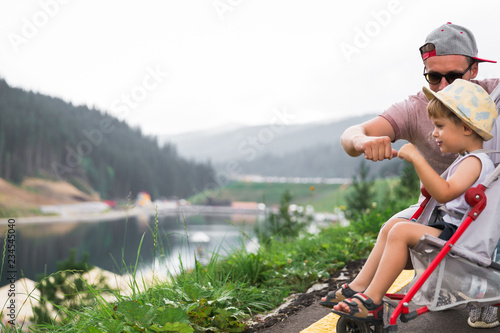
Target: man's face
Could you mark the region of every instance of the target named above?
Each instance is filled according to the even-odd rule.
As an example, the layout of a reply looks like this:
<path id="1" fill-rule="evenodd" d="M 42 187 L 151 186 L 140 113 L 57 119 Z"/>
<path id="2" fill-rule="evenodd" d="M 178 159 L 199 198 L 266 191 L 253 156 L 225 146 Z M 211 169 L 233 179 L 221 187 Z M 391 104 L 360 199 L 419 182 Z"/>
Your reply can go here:
<path id="1" fill-rule="evenodd" d="M 425 73 L 435 73 L 444 75 L 450 73 L 463 73 L 469 67 L 469 63 L 467 57 L 460 55 L 447 55 L 443 56 L 434 56 L 429 58 L 424 62 L 425 66 Z M 437 92 L 443 89 L 450 84 L 447 81 L 445 77 L 442 77 L 440 82 L 437 84 L 433 84 L 429 83 L 429 87 L 432 91 Z M 473 79 L 477 76 L 478 68 L 477 63 L 474 63 L 468 71 L 463 75 L 462 79 L 467 80 Z"/>

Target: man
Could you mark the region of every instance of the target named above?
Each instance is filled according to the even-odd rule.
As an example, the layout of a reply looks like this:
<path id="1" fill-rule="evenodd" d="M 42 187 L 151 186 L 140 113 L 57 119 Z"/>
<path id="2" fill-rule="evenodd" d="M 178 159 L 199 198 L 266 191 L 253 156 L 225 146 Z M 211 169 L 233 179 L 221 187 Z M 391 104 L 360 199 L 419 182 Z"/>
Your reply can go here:
<path id="1" fill-rule="evenodd" d="M 440 175 L 457 156 L 452 154 L 441 154 L 438 147 L 429 135 L 433 131 L 433 126 L 427 115 L 426 107 L 428 102 L 423 93 L 419 92 L 402 102 L 395 104 L 378 116 L 364 123 L 347 128 L 341 137 L 341 143 L 346 153 L 354 157 L 363 154 L 365 158 L 374 161 L 381 161 L 385 159 L 390 159 L 397 156 L 397 151 L 390 146 L 392 142 L 403 139 L 413 143 L 428 162 Z M 458 78 L 471 81 L 480 85 L 492 96 L 498 108 L 500 104 L 500 79 L 474 80 L 478 73 L 478 62 L 497 62 L 477 57 L 477 48 L 474 36 L 468 29 L 458 25 L 447 23 L 432 31 L 427 37 L 425 43 L 420 49 L 421 54 L 424 65 L 424 76 L 428 83 L 431 91 L 438 92 Z M 473 308 L 469 313 L 468 325 L 479 328 L 487 328 L 500 326 L 496 313 L 497 307 L 486 307 L 482 308 Z M 485 149 L 498 149 L 500 145 L 500 126 L 496 125 L 491 132 L 496 137 L 485 144 Z M 400 218 L 409 219 L 417 209 L 413 206 L 397 214 L 392 218 Z M 492 154 L 492 160 L 496 163 L 500 162 L 500 154 Z"/>

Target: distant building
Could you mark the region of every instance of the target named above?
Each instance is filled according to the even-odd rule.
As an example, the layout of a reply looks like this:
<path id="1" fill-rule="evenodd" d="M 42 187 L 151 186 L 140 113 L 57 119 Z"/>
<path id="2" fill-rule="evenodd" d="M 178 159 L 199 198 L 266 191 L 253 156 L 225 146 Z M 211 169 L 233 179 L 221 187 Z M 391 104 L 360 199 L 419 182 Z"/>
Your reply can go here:
<path id="1" fill-rule="evenodd" d="M 136 201 L 136 204 L 142 207 L 145 207 L 152 206 L 152 203 L 150 194 L 146 192 L 143 191 L 138 193 Z"/>
<path id="2" fill-rule="evenodd" d="M 245 209 L 255 210 L 259 209 L 259 204 L 256 202 L 246 202 L 238 201 L 234 201 L 231 203 L 231 207 L 234 209 L 240 209 L 247 210 Z"/>

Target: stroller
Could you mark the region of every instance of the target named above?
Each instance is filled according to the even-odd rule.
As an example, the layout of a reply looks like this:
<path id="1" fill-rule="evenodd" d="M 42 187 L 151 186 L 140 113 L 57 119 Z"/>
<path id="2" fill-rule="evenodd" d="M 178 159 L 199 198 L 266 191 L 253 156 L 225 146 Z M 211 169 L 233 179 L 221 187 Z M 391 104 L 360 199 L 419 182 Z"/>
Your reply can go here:
<path id="1" fill-rule="evenodd" d="M 358 321 L 342 316 L 337 323 L 337 332 L 378 332 L 397 332 L 398 327 L 397 322 L 398 316 L 403 324 L 429 311 L 437 311 L 469 304 L 482 307 L 491 305 L 500 306 L 500 264 L 491 259 L 496 255 L 496 249 L 500 236 L 500 228 L 497 218 L 500 214 L 500 182 L 496 182 L 500 175 L 500 165 L 492 173 L 481 185 L 468 189 L 465 195 L 467 203 L 471 206 L 464 216 L 462 223 L 450 240 L 446 241 L 427 235 L 423 236 L 414 248 L 410 249 L 410 255 L 415 272 L 415 276 L 406 294 L 386 294 L 384 298 L 385 310 L 385 325 Z M 412 218 L 416 222 L 427 224 L 432 220 L 432 216 L 440 206 L 434 201 L 423 187 L 422 194 L 426 197 Z M 410 303 L 414 309 L 410 311 Z"/>

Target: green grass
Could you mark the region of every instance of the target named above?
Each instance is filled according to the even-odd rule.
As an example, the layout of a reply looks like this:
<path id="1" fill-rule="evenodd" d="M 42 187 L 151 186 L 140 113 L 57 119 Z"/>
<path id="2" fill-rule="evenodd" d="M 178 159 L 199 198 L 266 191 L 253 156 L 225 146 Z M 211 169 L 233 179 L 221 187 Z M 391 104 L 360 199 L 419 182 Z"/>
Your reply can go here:
<path id="1" fill-rule="evenodd" d="M 332 212 L 335 207 L 345 206 L 346 202 L 345 197 L 348 189 L 348 185 L 341 185 L 337 190 L 329 192 L 321 193 L 314 193 L 311 202 L 311 204 L 316 212 Z"/>
<path id="2" fill-rule="evenodd" d="M 208 196 L 217 200 L 246 201 L 264 203 L 267 205 L 275 205 L 280 203 L 282 193 L 286 190 L 290 191 L 294 200 L 298 204 L 310 204 L 326 196 L 331 196 L 335 194 L 342 185 L 338 184 L 317 184 L 273 183 L 261 183 L 239 182 L 233 182 L 222 188 L 213 191 L 200 193 L 196 196 L 187 199 L 194 203 L 202 203 Z M 314 190 L 310 189 L 314 186 Z"/>
<path id="3" fill-rule="evenodd" d="M 42 215 L 46 216 L 55 215 L 54 213 L 49 213 L 51 214 L 44 213 L 37 208 L 17 208 L 19 207 L 14 208 L 4 207 L 0 205 L 0 218 L 7 218 L 18 217 L 23 216 L 21 217 L 32 216 L 42 216 Z"/>
<path id="4" fill-rule="evenodd" d="M 202 204 L 209 197 L 219 201 L 240 201 L 259 202 L 264 203 L 269 206 L 279 204 L 282 193 L 286 190 L 290 191 L 294 202 L 299 205 L 313 205 L 315 212 L 332 212 L 335 207 L 345 206 L 346 202 L 345 197 L 349 191 L 349 186 L 341 184 L 319 184 L 271 183 L 259 183 L 239 182 L 233 182 L 222 188 L 212 191 L 201 193 L 188 199 L 191 202 L 195 204 Z M 385 195 L 400 181 L 396 178 L 391 179 L 377 179 L 375 182 L 378 196 L 376 197 L 375 202 L 382 202 L 386 200 Z M 310 189 L 314 186 L 314 190 Z"/>

